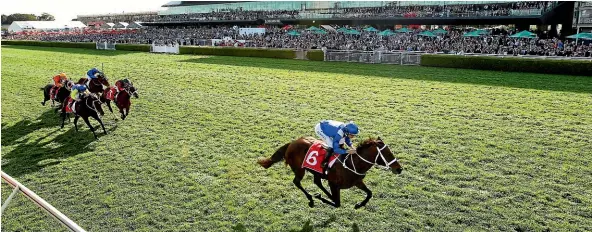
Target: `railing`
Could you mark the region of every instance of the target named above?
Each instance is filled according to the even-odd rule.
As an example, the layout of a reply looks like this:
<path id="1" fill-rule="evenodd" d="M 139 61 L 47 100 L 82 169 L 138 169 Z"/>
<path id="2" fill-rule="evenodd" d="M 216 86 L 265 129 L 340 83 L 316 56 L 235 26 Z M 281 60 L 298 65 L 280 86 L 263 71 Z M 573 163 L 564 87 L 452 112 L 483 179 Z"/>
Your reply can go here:
<path id="1" fill-rule="evenodd" d="M 421 58 L 421 53 L 405 52 L 393 52 L 371 51 L 354 51 L 332 50 L 328 50 L 324 52 L 324 60 L 327 61 L 357 62 L 360 63 L 378 63 L 387 64 L 410 65 L 419 65 Z"/>
<path id="2" fill-rule="evenodd" d="M 71 231 L 76 232 L 85 232 L 85 230 L 83 229 L 74 222 L 52 206 L 40 197 L 20 183 L 5 173 L 1 171 L 1 178 L 5 180 L 10 186 L 14 188 L 13 192 L 9 196 L 6 201 L 2 204 L 0 214 L 2 214 L 12 199 L 19 191 L 28 198 L 36 204 L 42 209 L 47 212 L 53 217 L 59 221 Z"/>
<path id="3" fill-rule="evenodd" d="M 512 58 L 537 59 L 574 60 L 583 60 L 592 62 L 592 57 L 576 57 L 554 56 L 519 55 L 490 54 L 474 53 L 450 54 L 445 54 L 441 52 L 436 53 L 416 52 L 396 51 L 392 52 L 370 51 L 354 51 L 332 50 L 328 50 L 324 52 L 324 61 L 358 62 L 359 63 L 379 63 L 386 64 L 409 65 L 420 65 L 422 54 L 438 54 L 454 56 L 481 56 L 505 58 L 505 57 Z"/>

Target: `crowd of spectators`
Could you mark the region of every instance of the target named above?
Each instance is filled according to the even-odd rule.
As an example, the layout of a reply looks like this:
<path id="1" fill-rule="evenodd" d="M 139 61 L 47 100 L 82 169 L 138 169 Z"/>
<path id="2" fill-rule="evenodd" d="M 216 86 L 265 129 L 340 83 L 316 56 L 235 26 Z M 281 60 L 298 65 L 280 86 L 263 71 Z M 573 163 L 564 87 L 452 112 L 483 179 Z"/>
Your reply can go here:
<path id="1" fill-rule="evenodd" d="M 546 38 L 542 36 L 538 38 L 511 38 L 510 35 L 518 32 L 495 29 L 480 37 L 468 37 L 462 36 L 467 30 L 450 30 L 444 34 L 440 34 L 436 37 L 426 37 L 419 34 L 422 30 L 417 29 L 407 33 L 398 33 L 388 36 L 381 36 L 376 32 L 369 32 L 357 27 L 349 27 L 360 32 L 360 34 L 350 34 L 333 31 L 323 34 L 303 29 L 296 29 L 290 31 L 298 31 L 301 35 L 290 35 L 282 28 L 266 28 L 266 34 L 257 34 L 243 35 L 239 34 L 238 26 L 232 27 L 194 27 L 172 28 L 151 28 L 116 34 L 105 33 L 91 34 L 50 34 L 46 35 L 36 34 L 6 35 L 3 39 L 78 42 L 88 42 L 107 41 L 119 43 L 146 44 L 162 41 L 174 42 L 182 45 L 219 46 L 238 46 L 272 48 L 303 49 L 314 49 L 353 50 L 372 51 L 376 50 L 389 51 L 418 51 L 425 52 L 503 54 L 518 55 L 575 56 L 591 56 L 592 48 L 588 41 L 579 40 L 577 44 L 574 40 L 565 41 L 554 38 Z M 216 41 L 212 44 L 212 39 L 217 40 L 226 39 L 223 41 Z"/>
<path id="2" fill-rule="evenodd" d="M 528 14 L 540 14 L 552 6 L 549 2 L 542 2 L 516 2 L 489 4 L 473 4 L 451 5 L 441 5 L 423 6 L 419 5 L 413 6 L 388 6 L 382 7 L 354 8 L 346 9 L 343 13 L 334 15 L 334 17 L 347 18 L 377 18 L 400 17 L 456 17 L 487 16 L 504 16 Z"/>
<path id="3" fill-rule="evenodd" d="M 207 13 L 195 13 L 168 15 L 148 14 L 107 15 L 94 17 L 85 16 L 78 19 L 84 22 L 131 22 L 135 21 L 144 22 L 189 21 L 210 21 L 233 20 L 284 19 L 296 19 L 322 17 L 325 18 L 377 18 L 400 17 L 456 17 L 489 16 L 532 15 L 538 15 L 549 9 L 553 6 L 552 2 L 544 1 L 527 1 L 523 2 L 514 2 L 482 4 L 427 5 L 398 5 L 396 2 L 380 7 L 313 9 L 286 11 L 288 10 L 254 11 L 244 11 L 240 9 L 220 11 L 216 11 Z"/>

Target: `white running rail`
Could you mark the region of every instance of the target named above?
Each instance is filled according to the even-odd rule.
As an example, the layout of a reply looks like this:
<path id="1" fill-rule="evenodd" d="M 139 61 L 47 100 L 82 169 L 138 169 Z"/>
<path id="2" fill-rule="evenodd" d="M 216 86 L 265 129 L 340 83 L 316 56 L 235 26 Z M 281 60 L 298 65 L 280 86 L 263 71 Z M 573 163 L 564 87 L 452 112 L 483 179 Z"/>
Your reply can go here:
<path id="1" fill-rule="evenodd" d="M 14 188 L 13 192 L 10 195 L 4 203 L 2 204 L 0 214 L 2 214 L 9 203 L 16 193 L 20 191 L 27 197 L 41 208 L 47 212 L 53 217 L 59 221 L 64 225 L 71 231 L 76 232 L 87 232 L 79 226 L 40 197 L 20 183 L 5 173 L 1 171 L 1 178 L 5 180 L 10 186 Z"/>

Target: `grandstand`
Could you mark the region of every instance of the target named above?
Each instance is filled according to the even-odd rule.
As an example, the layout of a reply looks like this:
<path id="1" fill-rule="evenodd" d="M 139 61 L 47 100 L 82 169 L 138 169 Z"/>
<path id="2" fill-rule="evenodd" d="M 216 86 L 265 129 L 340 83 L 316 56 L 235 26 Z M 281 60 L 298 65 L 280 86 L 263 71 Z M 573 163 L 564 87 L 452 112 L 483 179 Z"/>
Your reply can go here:
<path id="1" fill-rule="evenodd" d="M 309 50 L 314 49 L 372 51 L 447 53 L 473 53 L 495 55 L 590 56 L 589 39 L 566 40 L 565 36 L 574 34 L 576 29 L 586 29 L 588 3 L 560 2 L 554 1 L 536 2 L 475 1 L 471 2 L 449 1 L 417 1 L 413 2 L 381 1 L 352 2 L 348 1 L 321 2 L 303 1 L 262 2 L 256 1 L 239 2 L 233 1 L 216 2 L 206 1 L 175 1 L 161 5 L 166 9 L 156 12 L 146 12 L 79 16 L 79 20 L 88 22 L 88 26 L 107 31 L 107 33 L 54 34 L 48 35 L 9 35 L 4 38 L 49 41 L 131 43 L 137 44 L 172 43 L 183 45 L 212 46 L 231 46 Z M 240 32 L 253 27 L 264 28 L 262 34 L 244 34 Z M 523 31 L 530 31 L 526 37 L 516 37 Z M 122 32 L 116 31 L 142 28 L 138 31 Z M 322 30 L 309 30 L 310 25 Z M 581 13 L 574 14 L 579 8 Z"/>

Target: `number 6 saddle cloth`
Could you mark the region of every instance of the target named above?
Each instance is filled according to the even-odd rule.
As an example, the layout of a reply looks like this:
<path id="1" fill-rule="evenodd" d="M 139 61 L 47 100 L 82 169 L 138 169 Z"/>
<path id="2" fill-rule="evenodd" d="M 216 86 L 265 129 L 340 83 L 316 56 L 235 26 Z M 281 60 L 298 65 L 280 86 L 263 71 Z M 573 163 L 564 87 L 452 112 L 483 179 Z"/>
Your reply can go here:
<path id="1" fill-rule="evenodd" d="M 302 167 L 318 173 L 322 175 L 322 168 L 321 164 L 323 163 L 325 156 L 326 152 L 327 152 L 322 141 L 315 141 L 309 149 L 306 154 L 305 158 L 303 162 Z M 331 168 L 337 159 L 338 155 L 334 153 L 333 155 L 329 157 L 329 168 Z"/>

